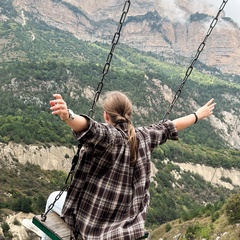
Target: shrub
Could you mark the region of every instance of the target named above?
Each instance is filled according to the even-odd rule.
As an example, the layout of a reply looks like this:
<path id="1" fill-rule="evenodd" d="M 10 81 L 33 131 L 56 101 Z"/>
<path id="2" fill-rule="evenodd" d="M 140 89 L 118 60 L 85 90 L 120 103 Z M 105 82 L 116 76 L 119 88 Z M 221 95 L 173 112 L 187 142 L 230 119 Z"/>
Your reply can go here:
<path id="1" fill-rule="evenodd" d="M 165 231 L 168 232 L 172 229 L 172 227 L 168 222 L 165 227 Z"/>
<path id="2" fill-rule="evenodd" d="M 240 223 L 240 191 L 239 193 L 232 195 L 228 200 L 225 207 L 226 214 L 228 219 L 229 223 Z"/>
<path id="3" fill-rule="evenodd" d="M 12 239 L 13 238 L 12 233 L 8 230 L 10 230 L 10 228 L 7 222 L 3 222 L 1 226 L 3 231 L 4 237 L 3 239 Z"/>

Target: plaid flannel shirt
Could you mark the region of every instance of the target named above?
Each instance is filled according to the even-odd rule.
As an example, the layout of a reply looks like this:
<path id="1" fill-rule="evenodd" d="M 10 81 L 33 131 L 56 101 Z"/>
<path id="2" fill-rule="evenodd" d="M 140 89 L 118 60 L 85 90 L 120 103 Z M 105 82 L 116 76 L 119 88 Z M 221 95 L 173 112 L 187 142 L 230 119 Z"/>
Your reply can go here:
<path id="1" fill-rule="evenodd" d="M 174 125 L 171 121 L 162 122 L 146 127 L 135 128 L 138 144 L 138 158 L 135 166 L 130 166 L 130 149 L 127 134 L 127 123 L 119 124 L 117 128 L 111 125 L 99 123 L 94 121 L 87 116 L 83 115 L 89 122 L 89 128 L 84 132 L 78 133 L 74 133 L 76 137 L 83 146 L 80 156 L 80 163 L 68 191 L 65 203 L 63 208 L 62 215 L 72 230 L 78 230 L 84 240 L 134 240 L 144 235 L 146 214 L 149 203 L 150 167 L 151 152 L 154 148 L 170 139 L 174 140 L 178 139 L 177 131 Z"/>

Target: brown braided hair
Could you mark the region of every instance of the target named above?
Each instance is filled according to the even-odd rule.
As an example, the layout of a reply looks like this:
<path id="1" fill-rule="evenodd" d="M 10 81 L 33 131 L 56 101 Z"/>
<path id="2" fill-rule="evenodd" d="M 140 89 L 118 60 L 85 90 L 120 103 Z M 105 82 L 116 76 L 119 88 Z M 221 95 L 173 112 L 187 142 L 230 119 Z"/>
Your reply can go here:
<path id="1" fill-rule="evenodd" d="M 135 165 L 135 164 L 137 160 L 137 141 L 136 136 L 135 129 L 132 124 L 132 104 L 128 97 L 124 94 L 120 92 L 116 91 L 112 91 L 107 94 L 104 100 L 103 105 L 103 110 L 107 113 L 108 113 L 114 126 L 116 126 L 120 123 L 124 122 L 128 123 L 128 140 L 130 144 L 130 151 L 131 165 Z"/>

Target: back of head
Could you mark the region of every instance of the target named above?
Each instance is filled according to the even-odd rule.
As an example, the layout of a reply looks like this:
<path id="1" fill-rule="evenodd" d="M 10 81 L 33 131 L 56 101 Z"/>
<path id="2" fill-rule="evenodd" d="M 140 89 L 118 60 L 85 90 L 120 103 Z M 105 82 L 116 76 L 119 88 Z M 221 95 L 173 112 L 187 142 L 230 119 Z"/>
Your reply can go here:
<path id="1" fill-rule="evenodd" d="M 124 94 L 120 92 L 116 91 L 112 91 L 107 94 L 105 99 L 103 103 L 103 110 L 108 113 L 114 126 L 116 126 L 120 123 L 124 122 L 128 123 L 128 140 L 130 144 L 131 148 L 131 163 L 133 166 L 136 162 L 137 158 L 137 142 L 135 130 L 131 123 L 132 121 L 132 104 L 128 97 Z"/>
<path id="2" fill-rule="evenodd" d="M 107 94 L 105 99 L 103 103 L 103 107 L 104 111 L 108 113 L 114 125 L 116 125 L 121 122 L 130 122 L 131 124 L 132 116 L 132 104 L 128 97 L 124 94 L 120 92 L 116 91 L 112 91 Z"/>

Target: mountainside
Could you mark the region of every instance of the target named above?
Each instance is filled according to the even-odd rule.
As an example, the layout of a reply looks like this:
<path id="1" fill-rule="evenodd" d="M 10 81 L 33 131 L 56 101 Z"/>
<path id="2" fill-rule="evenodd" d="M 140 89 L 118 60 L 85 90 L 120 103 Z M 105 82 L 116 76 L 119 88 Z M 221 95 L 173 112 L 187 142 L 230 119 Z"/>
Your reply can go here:
<path id="1" fill-rule="evenodd" d="M 220 236 L 222 240 L 226 239 L 235 240 L 238 235 L 239 229 L 239 224 L 229 224 L 226 217 L 225 208 L 222 207 L 222 201 L 231 193 L 236 192 L 240 185 L 240 171 L 232 169 L 217 168 L 209 167 L 202 165 L 197 168 L 192 164 L 171 162 L 168 160 L 160 161 L 156 154 L 153 160 L 155 165 L 152 165 L 152 181 L 151 194 L 152 198 L 150 207 L 147 227 L 151 234 L 151 240 L 167 239 L 171 239 L 176 236 L 187 236 L 189 231 L 200 236 L 212 236 L 208 239 L 216 239 L 216 236 Z M 25 214 L 31 212 L 36 212 L 33 206 L 38 206 L 37 203 L 42 207 L 37 212 L 43 213 L 46 198 L 51 191 L 61 190 L 64 183 L 64 179 L 65 175 L 59 172 L 43 171 L 36 164 L 40 165 L 42 169 L 61 169 L 65 171 L 69 171 L 69 158 L 68 154 L 72 154 L 72 150 L 62 147 L 53 146 L 49 147 L 44 147 L 31 145 L 26 146 L 13 143 L 1 144 L 0 149 L 1 155 L 5 156 L 0 162 L 0 180 L 1 184 L 0 195 L 0 219 L 2 230 L 0 227 L 0 236 L 12 236 L 14 240 L 37 239 L 35 234 L 34 234 L 22 226 L 21 222 L 24 218 L 31 219 L 34 214 Z M 6 206 L 10 206 L 12 204 L 15 211 L 5 210 Z M 160 227 L 156 229 L 158 221 L 162 223 Z M 167 221 L 181 217 L 180 219 L 169 222 Z M 6 229 L 5 225 L 10 227 L 7 232 Z M 25 192 L 28 197 L 23 197 Z M 181 210 L 181 215 L 176 213 Z M 156 221 L 155 217 L 161 219 Z"/>
<path id="2" fill-rule="evenodd" d="M 129 46 L 137 48 L 141 50 L 153 52 L 162 55 L 171 62 L 188 64 L 195 54 L 200 44 L 203 40 L 212 21 L 218 12 L 218 8 L 214 7 L 209 3 L 209 5 L 200 4 L 199 1 L 179 0 L 174 3 L 167 3 L 159 1 L 150 0 L 148 1 L 132 1 L 128 16 L 121 38 L 121 42 Z M 79 39 L 93 42 L 98 41 L 108 43 L 110 42 L 117 27 L 123 9 L 124 1 L 112 0 L 102 2 L 93 0 L 85 1 L 68 0 L 64 1 L 60 0 L 45 0 L 41 1 L 27 0 L 14 0 L 13 3 L 17 12 L 16 19 L 24 25 L 29 20 L 29 14 L 35 18 L 44 21 L 49 25 L 71 33 Z M 229 18 L 224 17 L 224 13 L 221 13 L 219 21 L 207 43 L 204 53 L 200 56 L 200 61 L 207 65 L 229 74 L 240 74 L 240 62 L 239 58 L 240 50 L 240 27 Z M 8 19 L 7 13 L 2 19 Z"/>
<path id="3" fill-rule="evenodd" d="M 116 29 L 124 1 L 110 0 L 105 1 L 19 0 L 0 1 L 0 180 L 0 221 L 14 226 L 14 212 L 10 222 L 2 210 L 7 208 L 17 212 L 21 211 L 38 213 L 44 209 L 46 198 L 50 192 L 61 189 L 70 165 L 77 144 L 69 128 L 57 117 L 50 114 L 49 103 L 53 93 L 61 93 L 68 105 L 74 112 L 88 114 L 99 82 L 102 76 L 104 64 L 110 49 L 111 39 Z M 232 193 L 239 191 L 240 181 L 240 100 L 239 95 L 240 85 L 239 66 L 239 27 L 230 19 L 224 17 L 220 20 L 207 44 L 206 49 L 196 63 L 194 70 L 182 89 L 181 94 L 168 117 L 171 119 L 191 113 L 214 96 L 217 105 L 213 115 L 180 133 L 178 142 L 169 142 L 156 149 L 152 156 L 152 169 L 151 200 L 147 223 L 148 229 L 153 229 L 175 219 L 183 221 L 202 215 L 211 216 L 214 220 L 218 219 L 220 209 Z M 216 10 L 214 7 L 203 6 L 199 3 L 197 9 L 194 1 L 179 0 L 173 9 L 170 0 L 168 9 L 157 1 L 133 1 L 120 41 L 116 47 L 109 72 L 105 79 L 99 101 L 108 90 L 119 90 L 125 92 L 132 99 L 134 112 L 133 119 L 134 126 L 150 124 L 163 119 L 186 73 L 186 65 L 198 46 Z M 93 118 L 102 122 L 102 110 L 97 102 Z M 0 238 L 8 234 L 0 229 Z M 171 237 L 178 235 L 171 230 Z M 185 228 L 184 224 L 179 227 Z"/>
<path id="4" fill-rule="evenodd" d="M 92 99 L 98 81 L 97 76 L 102 70 L 93 65 L 102 65 L 106 58 L 108 49 L 106 45 L 98 47 L 97 43 L 89 44 L 76 40 L 80 39 L 85 41 L 110 43 L 117 26 L 116 16 L 121 14 L 123 2 L 113 0 L 102 3 L 93 1 L 52 1 L 48 0 L 40 1 L 26 0 L 22 1 L 14 0 L 11 6 L 10 1 L 1 3 L 2 37 L 0 41 L 1 56 L 2 62 L 12 62 L 20 60 L 38 62 L 43 60 L 70 62 L 91 62 L 96 70 L 92 78 L 97 80 L 90 86 L 85 84 L 78 89 L 90 94 L 87 99 Z M 150 107 L 153 103 L 163 105 L 161 101 L 170 102 L 177 88 L 177 81 L 164 83 L 161 78 L 167 76 L 171 80 L 170 72 L 158 68 L 171 68 L 171 65 L 159 66 L 155 56 L 159 57 L 163 61 L 175 62 L 182 64 L 190 61 L 189 57 L 194 55 L 199 43 L 199 39 L 203 39 L 201 29 L 208 28 L 207 22 L 211 22 L 211 17 L 216 10 L 212 7 L 197 5 L 188 1 L 177 1 L 177 14 L 169 14 L 170 8 L 166 9 L 165 5 L 150 1 L 132 3 L 121 37 L 120 42 L 127 44 L 121 47 L 114 65 L 123 68 L 135 68 L 145 72 L 140 73 L 139 81 L 149 81 L 151 86 L 148 88 L 145 83 L 141 84 L 145 95 L 155 95 L 155 101 L 149 102 Z M 191 75 L 191 80 L 196 81 L 191 94 L 197 96 L 206 94 L 202 92 L 207 90 L 208 96 L 220 100 L 219 105 L 221 118 L 215 116 L 209 119 L 220 137 L 230 146 L 240 149 L 239 99 L 237 95 L 240 77 L 232 74 L 238 74 L 239 69 L 239 27 L 231 19 L 221 18 L 208 41 L 206 50 L 200 56 L 200 60 L 207 65 L 197 62 L 196 68 L 202 72 L 212 73 L 209 75 L 203 75 L 199 78 Z M 22 99 L 30 99 L 31 95 L 27 97 L 26 88 L 30 94 L 33 83 L 39 84 L 34 78 L 17 85 L 17 78 L 12 78 L 10 82 L 2 85 L 2 90 L 11 93 L 14 89 L 16 97 L 23 89 Z M 144 51 L 151 51 L 157 53 L 153 58 L 139 56 L 137 52 L 130 54 L 130 50 L 125 46 L 133 46 Z M 46 78 L 48 84 L 40 82 L 40 87 L 47 93 L 55 83 L 50 83 Z M 184 75 L 183 69 L 175 70 L 174 79 L 179 81 L 179 77 Z M 72 79 L 68 89 L 75 92 L 76 97 L 78 93 L 77 86 L 73 89 L 73 82 L 78 83 Z M 152 76 L 151 71 L 159 71 L 164 72 L 164 76 Z M 225 78 L 221 83 L 213 79 L 209 80 L 214 75 Z M 196 108 L 198 104 L 192 99 L 184 108 L 188 105 L 192 108 Z M 216 62 L 220 70 L 230 74 L 223 76 L 215 67 Z M 148 107 L 142 109 L 141 114 L 149 115 Z M 160 99 L 153 90 L 154 87 L 163 95 Z M 35 97 L 38 104 L 43 101 L 38 93 Z M 56 63 L 51 63 L 48 67 L 51 72 Z M 175 108 L 177 113 L 185 112 L 181 109 Z M 65 74 L 66 78 L 71 78 L 70 74 Z M 40 88 L 35 88 L 35 92 L 40 92 Z M 39 78 L 41 73 L 34 73 Z M 224 89 L 227 83 L 229 90 Z M 95 53 L 96 59 L 91 58 Z M 197 86 L 199 83 L 204 89 Z M 20 77 L 18 72 L 15 77 Z M 64 88 L 64 83 L 59 89 Z M 155 112 L 154 105 L 151 109 Z M 65 66 L 67 72 L 69 67 Z M 101 54 L 97 51 L 101 49 Z M 32 66 L 28 66 L 29 71 Z M 4 71 L 9 71 L 6 67 Z"/>
<path id="5" fill-rule="evenodd" d="M 2 158 L 4 159 L 0 159 L 0 169 L 3 167 L 7 167 L 8 169 L 15 168 L 15 162 L 22 164 L 28 163 L 41 166 L 41 169 L 46 170 L 54 170 L 63 171 L 68 173 L 71 167 L 71 161 L 77 149 L 76 148 L 70 148 L 62 146 L 52 146 L 30 145 L 18 144 L 11 142 L 7 144 L 0 143 L 0 155 L 5 157 Z M 187 171 L 198 174 L 205 180 L 213 184 L 222 186 L 228 189 L 232 190 L 236 187 L 240 187 L 240 170 L 229 168 L 216 167 L 216 168 L 204 165 L 204 163 L 200 164 L 187 163 L 177 162 L 171 162 L 177 166 L 179 166 L 182 172 Z M 153 164 L 152 174 L 153 180 L 158 172 L 158 170 Z M 174 171 L 172 174 L 177 178 L 181 176 Z M 229 179 L 230 181 L 225 181 L 222 179 Z"/>
<path id="6" fill-rule="evenodd" d="M 73 149 L 62 146 L 61 147 L 53 146 L 45 146 L 37 145 L 26 145 L 18 144 L 11 142 L 7 144 L 0 143 L 0 152 L 1 156 L 4 156 L 2 160 L 4 160 L 5 166 L 9 166 L 10 169 L 13 166 L 15 161 L 20 162 L 18 163 L 24 164 L 29 163 L 41 166 L 42 169 L 47 170 L 57 170 L 67 172 L 70 170 L 72 158 L 76 149 Z M 0 159 L 0 167 L 3 164 Z"/>

